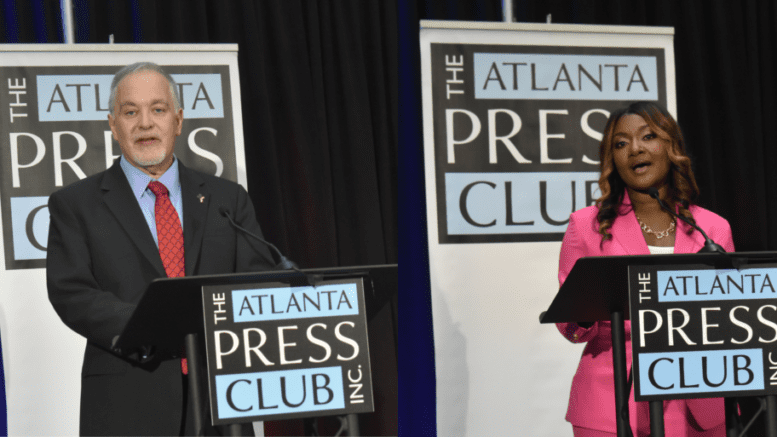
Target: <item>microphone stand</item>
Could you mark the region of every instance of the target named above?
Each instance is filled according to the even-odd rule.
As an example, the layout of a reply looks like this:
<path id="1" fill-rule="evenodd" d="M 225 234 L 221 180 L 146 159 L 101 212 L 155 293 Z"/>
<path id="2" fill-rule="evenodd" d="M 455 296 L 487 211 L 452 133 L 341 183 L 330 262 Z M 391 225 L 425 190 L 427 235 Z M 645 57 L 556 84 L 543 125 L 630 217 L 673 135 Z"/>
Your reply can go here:
<path id="1" fill-rule="evenodd" d="M 274 251 L 280 260 L 275 267 L 276 269 L 287 270 L 293 270 L 302 275 L 303 275 L 310 286 L 316 287 L 323 279 L 322 275 L 314 275 L 301 271 L 295 263 L 284 256 L 276 246 L 239 225 L 233 220 L 229 211 L 222 207 L 219 211 L 221 215 L 227 218 L 231 226 L 245 234 L 259 241 Z"/>
<path id="2" fill-rule="evenodd" d="M 725 254 L 726 252 L 721 246 L 716 243 L 698 226 L 683 216 L 678 214 L 670 208 L 661 200 L 657 189 L 653 187 L 648 189 L 648 194 L 656 200 L 662 208 L 668 212 L 673 216 L 681 220 L 701 233 L 705 239 L 705 243 L 702 249 L 699 250 L 698 253 L 716 253 Z"/>

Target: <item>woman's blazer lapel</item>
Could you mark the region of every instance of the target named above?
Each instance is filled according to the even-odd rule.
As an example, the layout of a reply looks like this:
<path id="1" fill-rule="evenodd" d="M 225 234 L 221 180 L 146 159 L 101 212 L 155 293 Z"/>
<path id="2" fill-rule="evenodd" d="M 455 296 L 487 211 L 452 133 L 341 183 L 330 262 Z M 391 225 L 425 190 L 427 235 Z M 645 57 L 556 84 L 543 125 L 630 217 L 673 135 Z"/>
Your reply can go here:
<path id="1" fill-rule="evenodd" d="M 619 209 L 619 215 L 614 221 L 610 231 L 613 238 L 610 243 L 608 251 L 605 247 L 605 255 L 646 255 L 650 253 L 632 208 L 628 192 L 624 192 L 624 196 L 623 201 Z"/>

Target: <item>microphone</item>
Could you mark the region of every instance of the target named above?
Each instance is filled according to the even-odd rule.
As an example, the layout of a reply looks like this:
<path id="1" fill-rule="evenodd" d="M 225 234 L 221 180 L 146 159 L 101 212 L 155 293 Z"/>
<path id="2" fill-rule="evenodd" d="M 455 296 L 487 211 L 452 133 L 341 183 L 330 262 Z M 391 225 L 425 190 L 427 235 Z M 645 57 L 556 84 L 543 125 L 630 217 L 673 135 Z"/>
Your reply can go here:
<path id="1" fill-rule="evenodd" d="M 294 270 L 302 273 L 293 261 L 291 261 L 282 254 L 276 246 L 248 230 L 242 227 L 235 222 L 231 216 L 229 210 L 222 206 L 218 209 L 220 214 L 228 219 L 230 224 L 235 228 L 261 242 L 268 247 L 272 249 L 280 261 L 275 267 L 285 270 Z"/>
<path id="2" fill-rule="evenodd" d="M 693 223 L 685 217 L 676 213 L 676 212 L 668 207 L 660 198 L 658 190 L 654 187 L 650 187 L 647 191 L 649 195 L 658 201 L 659 205 L 673 216 L 681 220 L 701 233 L 705 239 L 704 247 L 697 253 L 726 253 L 726 251 L 719 245 L 714 242 L 700 227 Z"/>
<path id="3" fill-rule="evenodd" d="M 231 216 L 228 209 L 223 206 L 219 208 L 219 213 L 228 219 L 230 223 L 234 228 L 255 239 L 261 242 L 273 250 L 280 260 L 275 268 L 283 270 L 293 270 L 304 276 L 308 284 L 309 285 L 315 288 L 323 279 L 323 275 L 309 274 L 300 270 L 297 265 L 282 254 L 276 246 L 248 230 L 242 227 L 235 222 Z"/>

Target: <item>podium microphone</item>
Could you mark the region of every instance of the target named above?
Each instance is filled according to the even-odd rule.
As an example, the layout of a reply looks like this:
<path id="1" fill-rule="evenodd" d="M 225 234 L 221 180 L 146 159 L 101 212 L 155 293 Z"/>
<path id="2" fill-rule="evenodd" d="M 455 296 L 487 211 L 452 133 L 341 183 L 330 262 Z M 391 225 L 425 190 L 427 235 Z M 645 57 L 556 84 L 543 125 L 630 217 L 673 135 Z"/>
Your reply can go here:
<path id="1" fill-rule="evenodd" d="M 658 191 L 655 187 L 650 187 L 647 191 L 649 195 L 658 201 L 659 205 L 673 216 L 683 221 L 701 233 L 705 239 L 704 247 L 697 253 L 726 253 L 726 251 L 719 245 L 714 242 L 700 227 L 693 223 L 685 217 L 676 213 L 676 212 L 668 207 L 660 198 Z"/>
<path id="2" fill-rule="evenodd" d="M 302 273 L 294 262 L 285 257 L 276 246 L 248 230 L 242 227 L 235 222 L 231 216 L 230 212 L 224 207 L 219 207 L 219 213 L 228 219 L 231 226 L 249 236 L 259 241 L 274 251 L 280 261 L 278 263 L 275 267 L 284 270 L 292 270 Z"/>

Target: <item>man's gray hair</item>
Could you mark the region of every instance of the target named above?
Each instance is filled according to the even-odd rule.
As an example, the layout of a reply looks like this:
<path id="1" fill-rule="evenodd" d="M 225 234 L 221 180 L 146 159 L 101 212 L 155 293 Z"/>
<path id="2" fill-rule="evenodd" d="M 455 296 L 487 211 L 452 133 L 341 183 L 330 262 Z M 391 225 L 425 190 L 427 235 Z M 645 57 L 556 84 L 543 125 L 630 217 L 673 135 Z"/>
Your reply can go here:
<path id="1" fill-rule="evenodd" d="M 170 91 L 174 101 L 174 108 L 177 113 L 181 107 L 178 86 L 172 77 L 167 73 L 157 64 L 149 62 L 140 62 L 128 65 L 119 70 L 114 76 L 111 85 L 110 89 L 109 106 L 110 114 L 114 116 L 114 108 L 116 100 L 116 91 L 118 86 L 124 78 L 134 73 L 145 71 L 154 71 L 164 76 L 168 83 Z"/>

